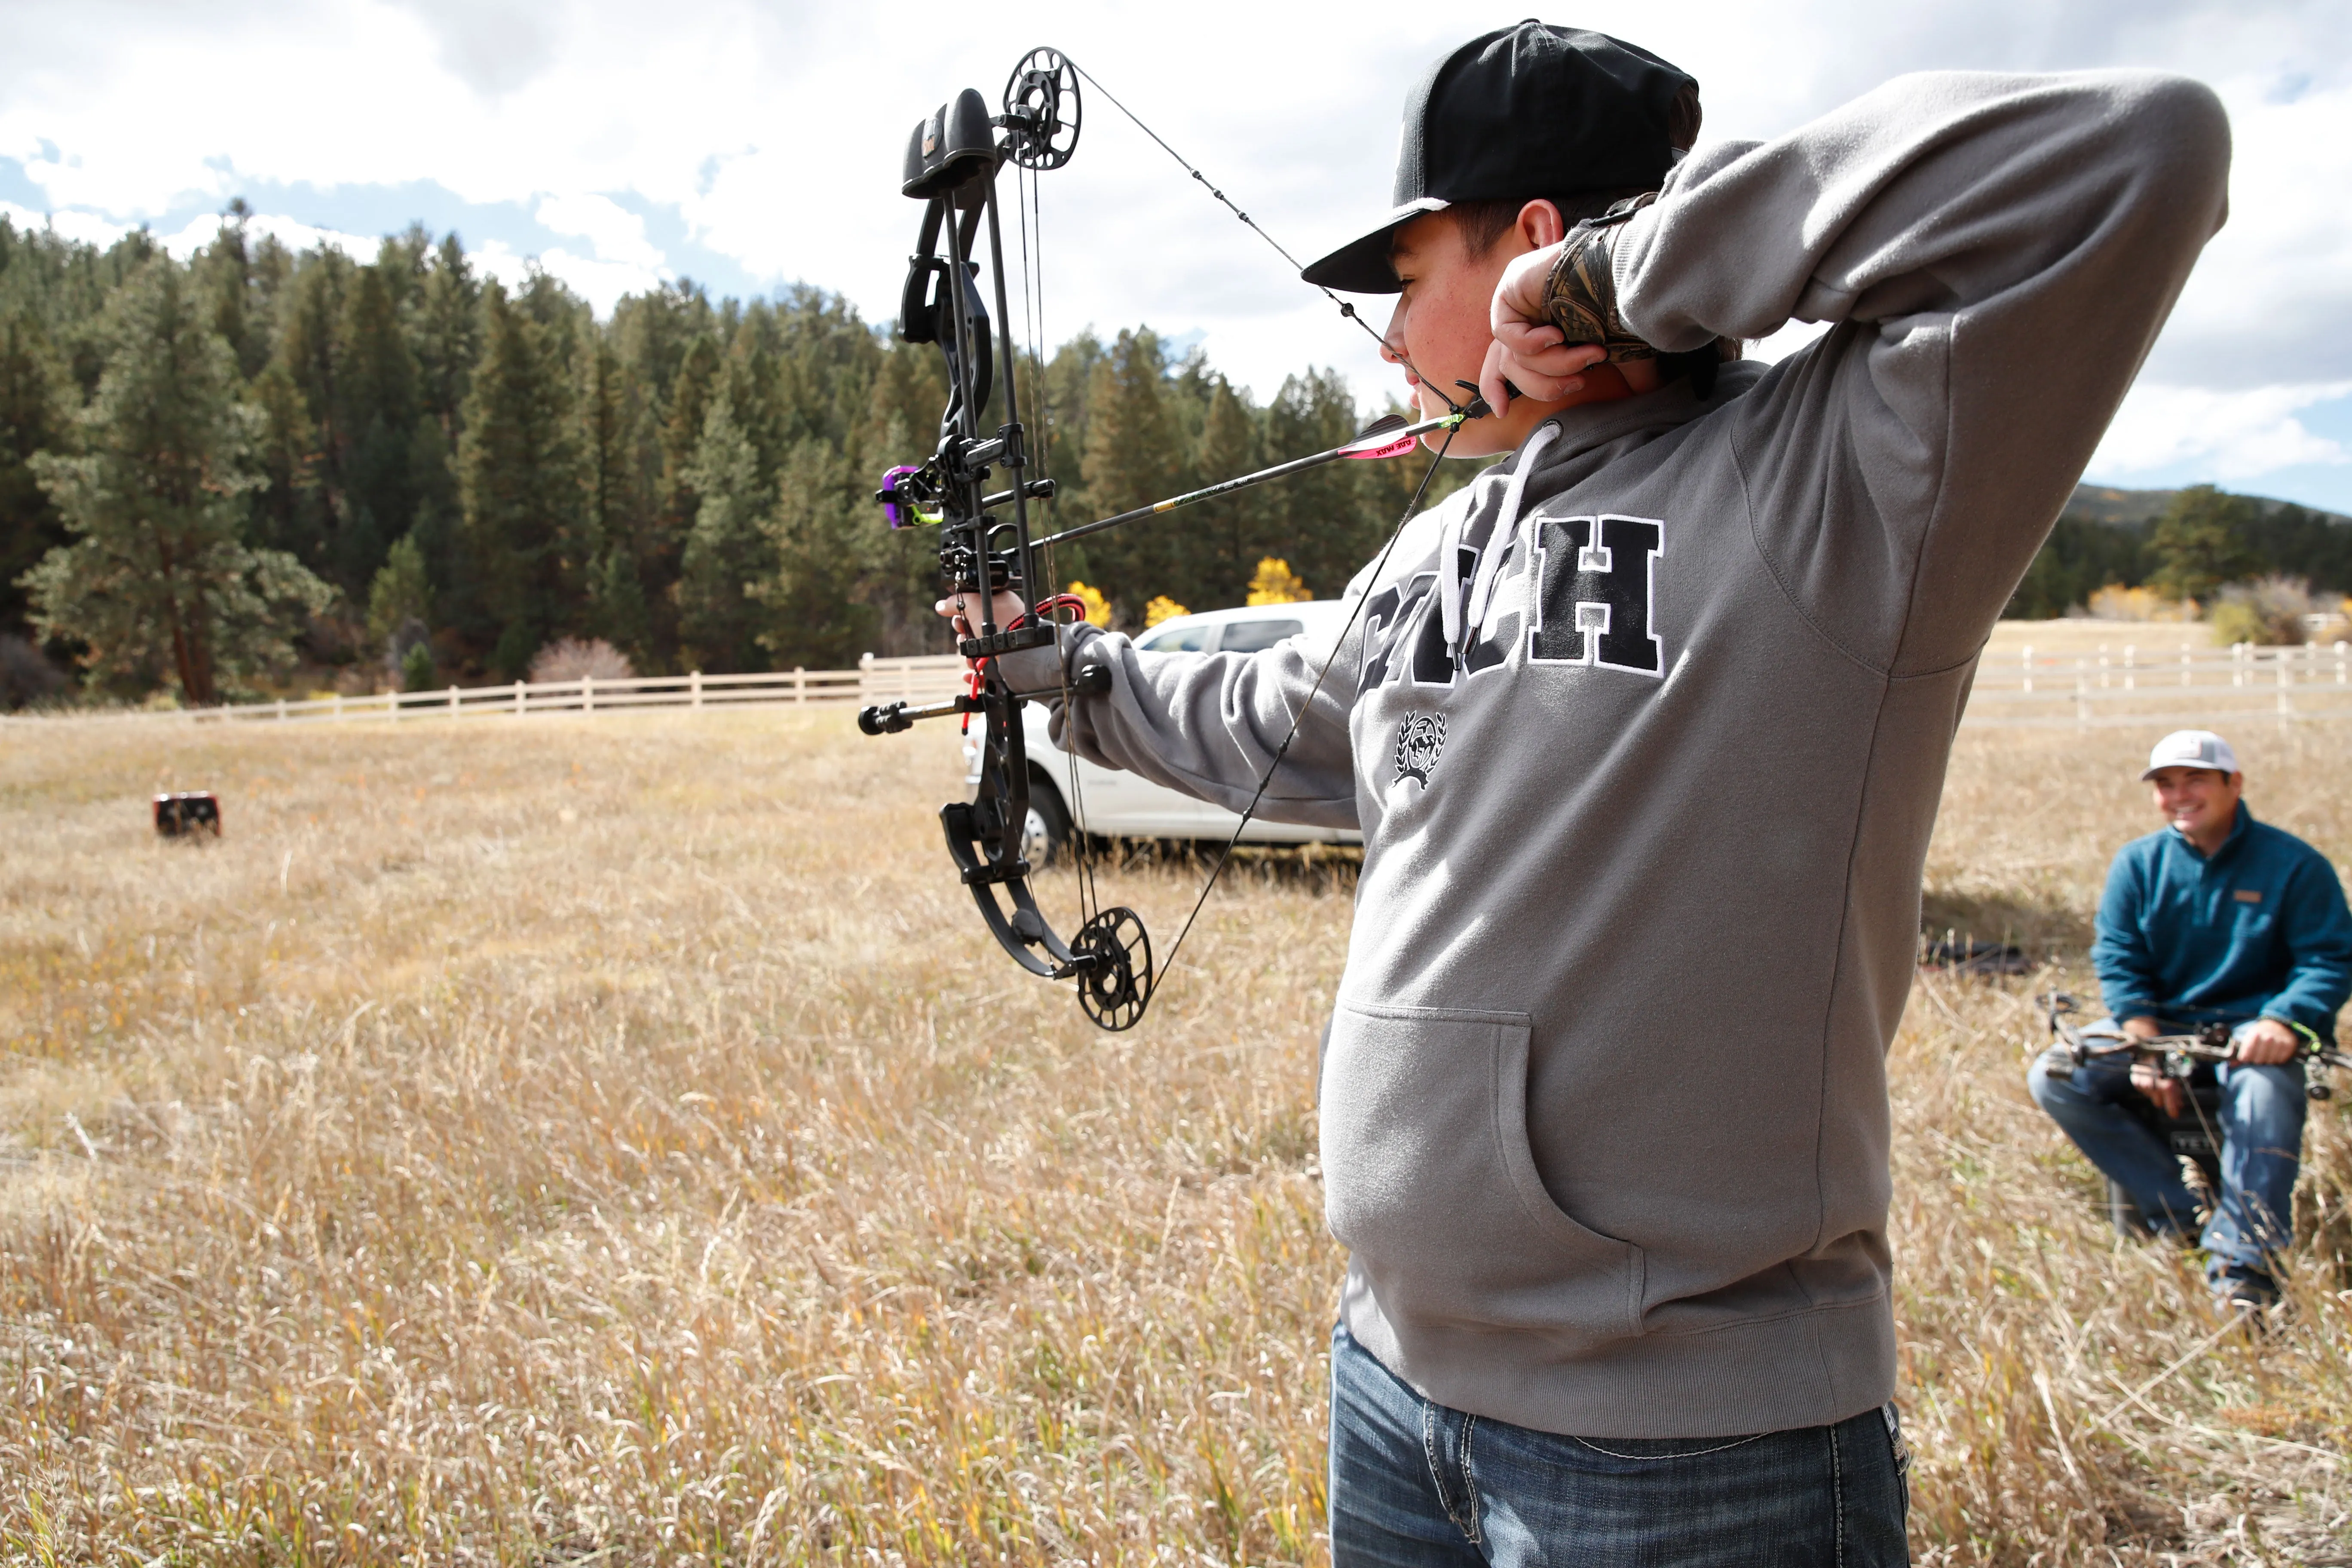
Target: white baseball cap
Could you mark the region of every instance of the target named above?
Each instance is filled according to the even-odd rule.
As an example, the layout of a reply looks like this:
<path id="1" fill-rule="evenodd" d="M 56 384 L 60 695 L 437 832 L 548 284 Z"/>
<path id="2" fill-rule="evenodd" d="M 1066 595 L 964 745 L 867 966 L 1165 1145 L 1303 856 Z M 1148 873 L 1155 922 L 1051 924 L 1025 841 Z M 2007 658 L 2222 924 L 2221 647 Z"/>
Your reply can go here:
<path id="1" fill-rule="evenodd" d="M 2143 782 L 2164 768 L 2181 767 L 2219 771 L 2226 774 L 2241 772 L 2239 761 L 2231 744 L 2217 733 L 2202 730 L 2179 730 L 2165 736 L 2152 749 Z"/>

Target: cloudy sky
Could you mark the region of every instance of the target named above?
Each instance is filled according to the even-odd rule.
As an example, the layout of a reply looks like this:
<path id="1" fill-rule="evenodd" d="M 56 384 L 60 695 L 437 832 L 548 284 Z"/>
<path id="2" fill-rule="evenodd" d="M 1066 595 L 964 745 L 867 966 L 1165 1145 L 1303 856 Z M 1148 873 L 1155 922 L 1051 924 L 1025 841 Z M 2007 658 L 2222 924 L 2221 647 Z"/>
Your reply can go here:
<path id="1" fill-rule="evenodd" d="M 1028 45 L 1064 48 L 1302 257 L 1385 199 L 1402 94 L 1418 68 L 1446 46 L 1521 16 L 1414 5 L 824 5 L 707 0 L 694 6 L 504 0 L 5 0 L 6 69 L 0 73 L 0 213 L 97 241 L 143 223 L 181 255 L 210 237 L 222 205 L 237 195 L 289 243 L 339 241 L 360 254 L 413 219 L 459 234 L 493 270 L 518 274 L 531 258 L 599 306 L 664 279 L 689 278 L 738 295 L 802 280 L 845 294 L 875 320 L 890 316 L 919 209 L 894 193 L 908 128 L 966 84 L 992 98 Z M 1615 32 L 1671 58 L 1702 80 L 1707 137 L 1768 137 L 1906 69 L 2162 66 L 2204 78 L 2228 100 L 2238 138 L 2230 226 L 2213 244 L 2091 472 L 2096 481 L 2138 487 L 2203 481 L 2352 510 L 2352 0 L 1795 0 L 1771 7 L 1697 0 L 1669 7 L 1601 0 L 1547 18 Z M 1092 102 L 1077 159 L 1044 183 L 1046 336 L 1143 322 L 1203 346 L 1213 363 L 1265 396 L 1305 363 L 1339 364 L 1371 395 L 1393 386 L 1369 343 L 1106 104 Z"/>

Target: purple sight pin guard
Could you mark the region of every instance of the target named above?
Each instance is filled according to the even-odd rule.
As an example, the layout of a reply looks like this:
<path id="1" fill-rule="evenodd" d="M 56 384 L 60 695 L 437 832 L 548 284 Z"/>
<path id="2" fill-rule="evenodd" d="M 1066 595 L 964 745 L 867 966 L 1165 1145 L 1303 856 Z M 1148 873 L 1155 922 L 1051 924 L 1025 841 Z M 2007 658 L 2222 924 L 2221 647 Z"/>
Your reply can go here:
<path id="1" fill-rule="evenodd" d="M 898 465 L 887 468 L 882 478 L 882 492 L 886 498 L 896 498 L 898 483 L 902 478 L 917 474 L 919 470 L 916 466 Z M 884 507 L 889 526 L 892 530 L 909 525 L 909 519 L 902 515 L 899 503 L 894 499 L 885 499 Z"/>

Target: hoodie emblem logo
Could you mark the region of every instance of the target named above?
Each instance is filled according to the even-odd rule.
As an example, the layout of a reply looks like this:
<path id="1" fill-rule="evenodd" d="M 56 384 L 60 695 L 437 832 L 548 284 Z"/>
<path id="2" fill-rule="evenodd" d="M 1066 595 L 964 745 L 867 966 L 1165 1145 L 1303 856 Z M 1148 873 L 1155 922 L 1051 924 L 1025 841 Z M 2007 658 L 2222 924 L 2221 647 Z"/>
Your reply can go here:
<path id="1" fill-rule="evenodd" d="M 1443 752 L 1446 736 L 1446 725 L 1442 714 L 1408 713 L 1399 730 L 1395 749 L 1395 766 L 1398 780 L 1415 779 L 1427 790 L 1431 775 Z"/>

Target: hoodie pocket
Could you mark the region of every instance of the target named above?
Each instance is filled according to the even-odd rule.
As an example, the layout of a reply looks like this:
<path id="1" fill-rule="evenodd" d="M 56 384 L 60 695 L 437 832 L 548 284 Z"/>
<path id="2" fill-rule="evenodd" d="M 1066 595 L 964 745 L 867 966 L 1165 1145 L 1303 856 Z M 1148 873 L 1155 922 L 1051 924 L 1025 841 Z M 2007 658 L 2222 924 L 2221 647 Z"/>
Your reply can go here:
<path id="1" fill-rule="evenodd" d="M 1528 1142 L 1526 1107 L 1530 1022 L 1524 1013 L 1365 1006 L 1341 1003 L 1334 1018 L 1321 1073 L 1320 1138 L 1328 1225 L 1366 1273 L 1384 1316 L 1399 1324 L 1469 1326 L 1547 1332 L 1578 1345 L 1593 1345 L 1639 1333 L 1643 1261 L 1639 1247 L 1589 1229 L 1559 1207 L 1540 1181 Z"/>

